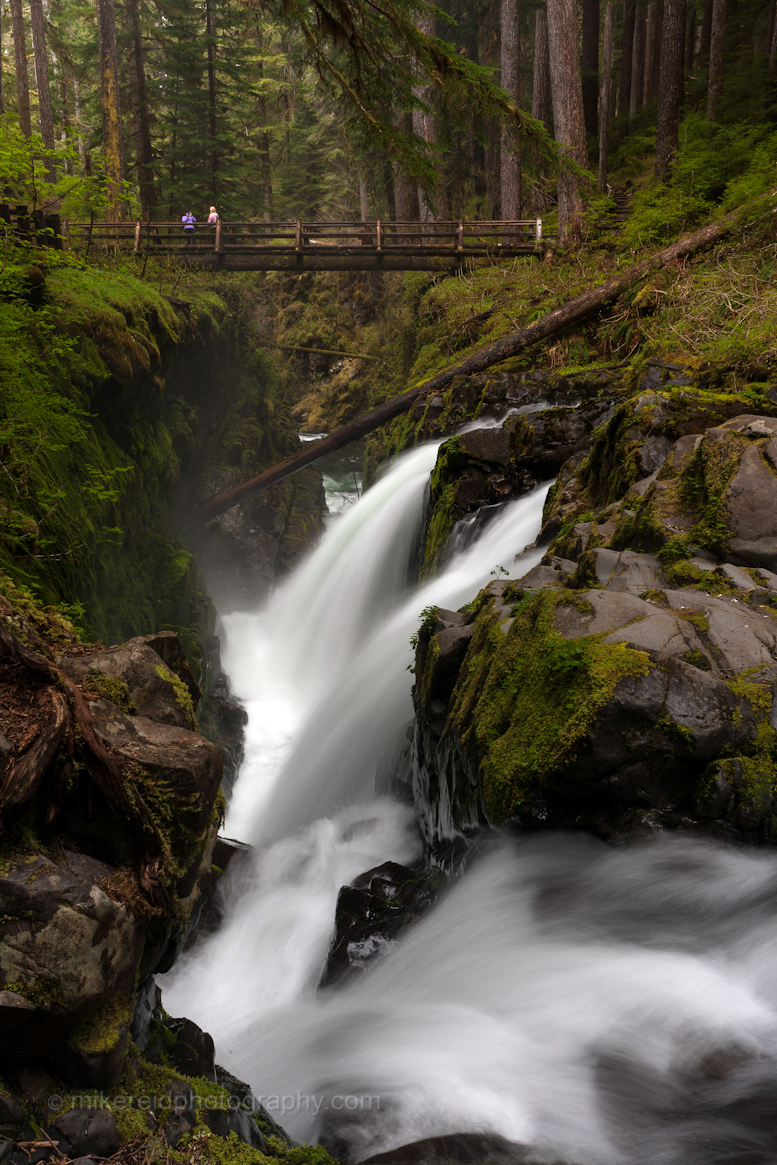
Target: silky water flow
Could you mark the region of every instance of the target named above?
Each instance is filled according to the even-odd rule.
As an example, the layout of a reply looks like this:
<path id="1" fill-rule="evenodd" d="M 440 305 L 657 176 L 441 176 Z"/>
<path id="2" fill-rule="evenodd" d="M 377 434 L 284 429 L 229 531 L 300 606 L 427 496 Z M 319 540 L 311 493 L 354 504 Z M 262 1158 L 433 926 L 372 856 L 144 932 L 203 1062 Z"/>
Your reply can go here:
<path id="1" fill-rule="evenodd" d="M 162 980 L 167 1011 L 188 1016 L 213 1034 L 219 1061 L 247 1082 L 297 1140 L 323 1138 L 355 1162 L 416 1140 L 462 1132 L 495 1135 L 526 1148 L 525 1161 L 605 1165 L 760 1165 L 777 1159 L 777 857 L 703 841 L 667 837 L 614 848 L 587 837 L 501 835 L 439 902 L 357 981 L 318 992 L 339 888 L 382 862 L 412 863 L 422 855 L 411 808 L 374 793 L 376 780 L 398 761 L 411 719 L 410 637 L 427 605 L 457 608 L 506 567 L 514 579 L 540 561 L 538 550 L 513 558 L 537 536 L 546 489 L 510 504 L 433 581 L 411 590 L 406 581 L 438 445 L 429 443 L 406 454 L 330 528 L 319 548 L 261 611 L 227 616 L 225 666 L 248 712 L 246 756 L 229 810 L 226 832 L 257 847 L 224 883 L 225 922 Z"/>

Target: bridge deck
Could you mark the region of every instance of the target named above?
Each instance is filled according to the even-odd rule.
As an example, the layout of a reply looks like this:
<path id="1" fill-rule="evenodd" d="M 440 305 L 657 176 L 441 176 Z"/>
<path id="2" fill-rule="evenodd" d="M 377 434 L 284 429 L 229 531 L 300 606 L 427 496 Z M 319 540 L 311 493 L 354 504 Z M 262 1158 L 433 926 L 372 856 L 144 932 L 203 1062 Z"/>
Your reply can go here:
<path id="1" fill-rule="evenodd" d="M 137 256 L 173 255 L 193 265 L 239 270 L 366 270 L 456 269 L 468 258 L 509 258 L 538 251 L 542 236 L 542 220 L 411 223 L 355 222 L 332 223 L 291 221 L 287 222 L 219 222 L 214 229 L 199 222 L 192 235 L 185 235 L 181 222 L 62 223 L 66 248 L 84 254 L 131 252 Z"/>

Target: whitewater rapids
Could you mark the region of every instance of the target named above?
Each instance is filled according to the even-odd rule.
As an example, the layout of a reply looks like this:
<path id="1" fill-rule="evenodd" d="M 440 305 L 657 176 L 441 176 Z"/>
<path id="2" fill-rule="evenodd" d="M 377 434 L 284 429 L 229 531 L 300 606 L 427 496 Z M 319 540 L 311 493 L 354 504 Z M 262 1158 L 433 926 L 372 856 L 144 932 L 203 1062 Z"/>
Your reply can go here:
<path id="1" fill-rule="evenodd" d="M 316 989 L 330 941 L 338 888 L 387 859 L 409 865 L 422 855 L 411 809 L 373 791 L 406 746 L 411 718 L 410 638 L 425 606 L 458 607 L 505 568 L 517 578 L 539 561 L 541 551 L 520 552 L 537 536 L 545 489 L 511 504 L 434 581 L 409 592 L 407 580 L 437 445 L 411 450 L 332 527 L 319 548 L 262 611 L 226 616 L 225 666 L 249 713 L 246 757 L 230 808 L 227 832 L 257 846 L 254 856 L 225 884 L 226 918 L 223 928 L 162 981 L 168 1012 L 188 1016 L 213 1034 L 219 1061 L 247 1082 L 296 1139 L 327 1139 L 357 1161 L 418 1139 L 458 1132 L 493 1133 L 531 1149 L 530 1160 L 588 1165 L 777 1162 L 777 863 L 774 854 L 739 851 L 704 841 L 664 838 L 615 849 L 589 838 L 555 835 L 527 837 L 502 832 L 489 852 L 360 980 L 319 994 Z"/>

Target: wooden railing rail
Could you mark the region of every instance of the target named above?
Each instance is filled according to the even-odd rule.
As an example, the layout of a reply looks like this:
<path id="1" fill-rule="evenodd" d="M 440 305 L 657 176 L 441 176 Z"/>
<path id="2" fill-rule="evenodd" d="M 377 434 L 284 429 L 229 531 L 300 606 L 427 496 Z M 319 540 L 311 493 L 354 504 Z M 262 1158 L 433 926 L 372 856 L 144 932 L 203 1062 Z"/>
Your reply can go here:
<path id="1" fill-rule="evenodd" d="M 539 245 L 542 238 L 542 220 L 534 219 L 508 221 L 482 220 L 478 221 L 388 222 L 378 220 L 367 222 L 315 222 L 291 221 L 263 222 L 220 221 L 214 226 L 198 222 L 193 232 L 185 232 L 180 221 L 104 223 L 63 222 L 63 234 L 70 249 L 78 249 L 81 244 L 98 249 L 104 247 L 126 249 L 139 253 L 149 250 L 211 250 L 221 253 L 238 250 L 265 250 L 283 248 L 298 254 L 308 250 L 370 248 L 378 252 L 432 248 L 456 253 L 497 251 L 505 249 L 530 249 Z"/>

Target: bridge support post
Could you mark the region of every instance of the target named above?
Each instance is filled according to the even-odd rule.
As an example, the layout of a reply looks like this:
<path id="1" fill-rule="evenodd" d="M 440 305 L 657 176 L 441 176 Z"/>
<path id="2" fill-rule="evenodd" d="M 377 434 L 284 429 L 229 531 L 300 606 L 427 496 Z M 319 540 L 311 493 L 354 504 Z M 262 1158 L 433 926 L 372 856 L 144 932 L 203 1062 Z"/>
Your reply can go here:
<path id="1" fill-rule="evenodd" d="M 133 250 L 135 255 L 139 254 L 141 250 L 141 233 L 142 229 L 140 220 L 137 220 L 135 225 L 134 238 L 134 246 Z"/>

